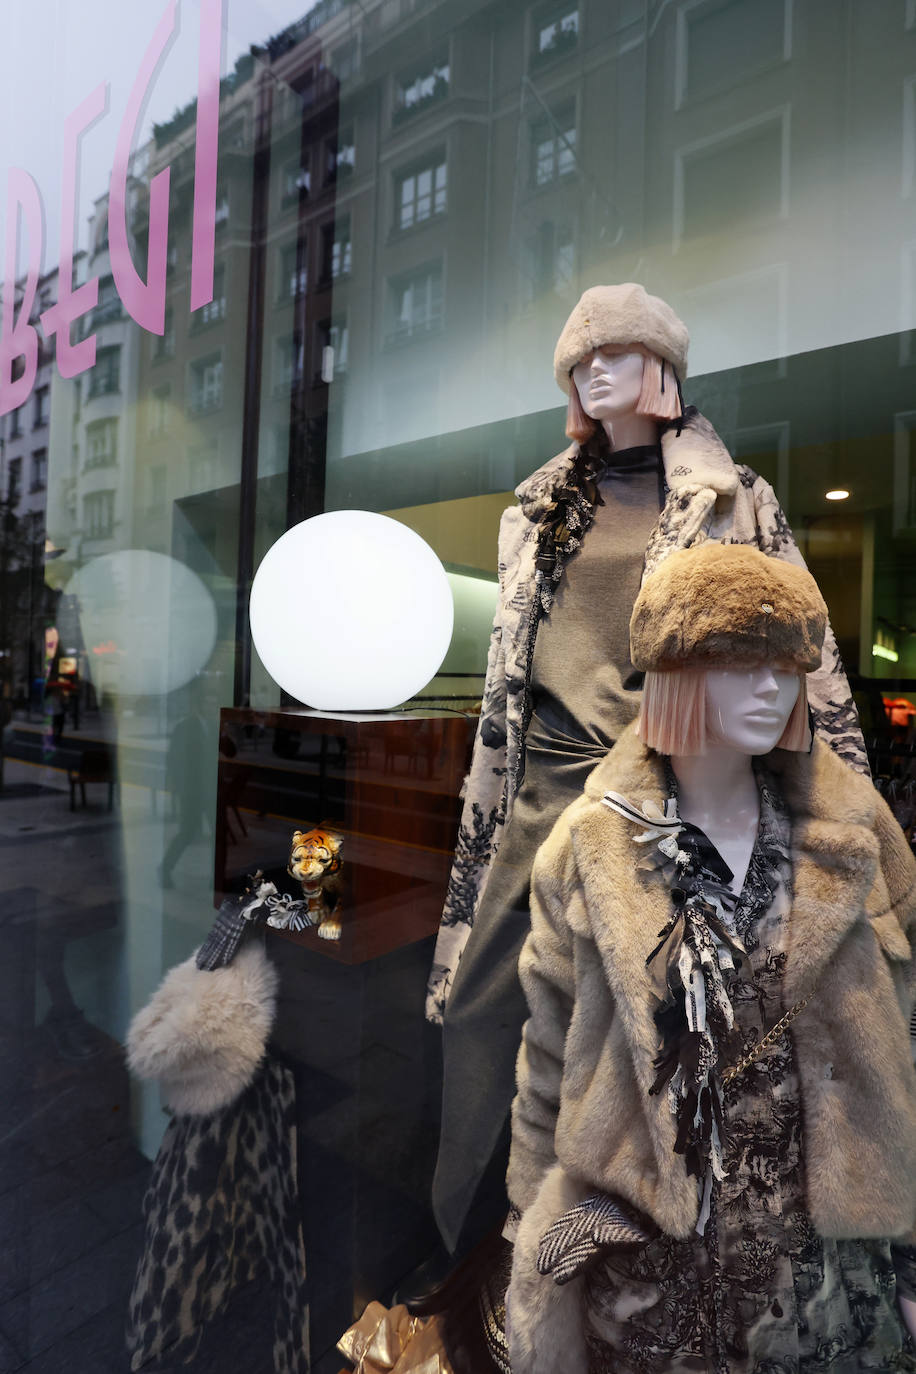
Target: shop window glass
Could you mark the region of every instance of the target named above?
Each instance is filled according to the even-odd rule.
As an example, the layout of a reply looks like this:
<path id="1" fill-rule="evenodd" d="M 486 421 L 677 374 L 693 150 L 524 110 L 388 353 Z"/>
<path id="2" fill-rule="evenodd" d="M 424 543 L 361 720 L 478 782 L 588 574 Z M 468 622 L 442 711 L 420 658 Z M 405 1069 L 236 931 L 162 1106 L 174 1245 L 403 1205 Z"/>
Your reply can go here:
<path id="1" fill-rule="evenodd" d="M 322 321 L 318 326 L 318 353 L 321 381 L 330 382 L 336 376 L 346 371 L 348 363 L 349 341 L 349 330 L 347 322 L 343 321 Z"/>
<path id="2" fill-rule="evenodd" d="M 6 498 L 9 506 L 15 506 L 18 502 L 21 495 L 22 485 L 22 457 L 14 457 L 9 461 Z"/>
<path id="3" fill-rule="evenodd" d="M 353 174 L 355 164 L 355 146 L 352 127 L 341 132 L 337 139 L 330 141 L 326 146 L 326 182 L 331 183 L 344 180 Z"/>
<path id="4" fill-rule="evenodd" d="M 97 349 L 96 364 L 89 375 L 88 395 L 90 399 L 117 392 L 120 388 L 121 345 Z"/>
<path id="5" fill-rule="evenodd" d="M 147 503 L 149 507 L 156 511 L 164 506 L 166 499 L 168 469 L 165 464 L 157 464 L 150 467 L 148 471 L 148 496 Z"/>
<path id="6" fill-rule="evenodd" d="M 107 276 L 100 281 L 98 303 L 91 317 L 92 327 L 96 329 L 99 325 L 122 318 L 122 305 L 112 276 Z"/>
<path id="7" fill-rule="evenodd" d="M 47 449 L 42 448 L 33 452 L 30 461 L 30 493 L 34 494 L 45 491 L 47 484 Z"/>
<path id="8" fill-rule="evenodd" d="M 543 14 L 535 23 L 536 38 L 533 65 L 564 55 L 574 50 L 578 43 L 579 25 L 579 12 L 577 7 L 564 6 L 560 9 Z"/>
<path id="9" fill-rule="evenodd" d="M 175 353 L 175 318 L 174 309 L 168 305 L 165 312 L 164 329 L 163 335 L 154 335 L 152 344 L 153 358 L 159 360 L 174 357 Z"/>
<path id="10" fill-rule="evenodd" d="M 224 263 L 216 263 L 214 270 L 214 276 L 213 299 L 198 309 L 194 315 L 192 328 L 196 330 L 203 329 L 224 319 L 226 312 L 226 271 Z"/>
<path id="11" fill-rule="evenodd" d="M 444 213 L 446 208 L 447 170 L 445 158 L 437 156 L 434 160 L 412 172 L 397 178 L 397 222 L 400 229 L 408 228 L 433 216 Z"/>
<path id="12" fill-rule="evenodd" d="M 288 163 L 283 171 L 282 182 L 282 202 L 285 207 L 298 202 L 301 195 L 309 196 L 311 186 L 311 173 L 310 168 L 299 161 Z"/>
<path id="13" fill-rule="evenodd" d="M 88 494 L 83 498 L 83 533 L 87 539 L 96 539 L 107 538 L 112 534 L 114 525 L 114 507 L 115 493 L 112 489 Z"/>
<path id="14" fill-rule="evenodd" d="M 50 388 L 46 386 L 40 386 L 35 390 L 33 405 L 33 428 L 45 427 L 48 423 L 50 411 Z"/>
<path id="15" fill-rule="evenodd" d="M 294 299 L 305 294 L 307 286 L 307 259 L 305 242 L 300 240 L 286 245 L 280 249 L 279 294 L 281 299 Z"/>
<path id="16" fill-rule="evenodd" d="M 86 468 L 111 466 L 117 462 L 117 437 L 118 419 L 105 419 L 86 425 Z"/>
<path id="17" fill-rule="evenodd" d="M 172 388 L 170 384 L 164 384 L 153 389 L 151 395 L 150 420 L 150 435 L 159 437 L 168 431 L 168 420 L 171 403 Z"/>
<path id="18" fill-rule="evenodd" d="M 547 185 L 575 171 L 577 134 L 574 113 L 571 109 L 560 113 L 555 117 L 541 117 L 532 125 L 533 175 L 534 184 L 539 187 Z"/>
<path id="19" fill-rule="evenodd" d="M 199 414 L 215 410 L 221 407 L 223 399 L 223 363 L 221 355 L 214 355 L 192 362 L 190 369 L 189 406 L 192 413 Z"/>
<path id="20" fill-rule="evenodd" d="M 275 391 L 281 394 L 299 386 L 303 377 L 303 338 L 295 333 L 294 336 L 282 338 L 276 342 L 274 386 Z"/>
<path id="21" fill-rule="evenodd" d="M 395 83 L 394 123 L 399 123 L 446 98 L 449 92 L 450 68 L 448 58 L 443 56 L 423 64 L 420 68 L 416 68 Z"/>
<path id="22" fill-rule="evenodd" d="M 352 246 L 350 234 L 350 216 L 345 216 L 323 229 L 323 276 L 325 280 L 333 279 L 350 274 L 352 267 Z"/>
<path id="23" fill-rule="evenodd" d="M 443 315 L 442 267 L 437 264 L 413 273 L 392 283 L 391 296 L 393 311 L 393 324 L 388 336 L 391 342 L 401 342 L 428 335 L 441 327 Z"/>

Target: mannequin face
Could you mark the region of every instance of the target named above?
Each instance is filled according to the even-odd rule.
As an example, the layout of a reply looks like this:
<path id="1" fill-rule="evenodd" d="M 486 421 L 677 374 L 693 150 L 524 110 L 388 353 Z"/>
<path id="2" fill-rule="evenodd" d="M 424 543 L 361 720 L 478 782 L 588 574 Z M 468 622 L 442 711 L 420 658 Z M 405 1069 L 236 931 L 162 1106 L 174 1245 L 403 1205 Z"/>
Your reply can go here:
<path id="1" fill-rule="evenodd" d="M 572 380 L 576 387 L 583 410 L 590 418 L 600 421 L 611 420 L 634 412 L 642 389 L 644 354 L 635 350 L 627 351 L 609 344 L 588 354 L 572 369 Z"/>
<path id="2" fill-rule="evenodd" d="M 768 753 L 782 736 L 800 691 L 800 680 L 796 669 L 787 664 L 760 664 L 708 669 L 706 675 L 706 725 L 710 743 L 724 745 L 743 754 L 758 755 Z"/>

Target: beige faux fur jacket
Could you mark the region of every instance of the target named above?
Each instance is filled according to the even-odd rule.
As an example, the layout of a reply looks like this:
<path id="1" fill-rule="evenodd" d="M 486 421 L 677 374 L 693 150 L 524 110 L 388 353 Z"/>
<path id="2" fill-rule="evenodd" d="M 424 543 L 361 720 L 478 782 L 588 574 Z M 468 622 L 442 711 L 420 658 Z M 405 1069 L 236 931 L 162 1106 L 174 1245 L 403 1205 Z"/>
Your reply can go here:
<path id="1" fill-rule="evenodd" d="M 516 1243 L 509 1307 L 518 1368 L 530 1374 L 562 1367 L 549 1361 L 562 1350 L 564 1371 L 578 1370 L 575 1283 L 562 1288 L 536 1272 L 537 1241 L 565 1209 L 596 1188 L 630 1201 L 672 1236 L 688 1237 L 698 1218 L 697 1186 L 674 1151 L 675 1123 L 664 1094 L 648 1096 L 658 1044 L 646 961 L 670 913 L 670 893 L 662 874 L 638 869 L 633 826 L 600 802 L 611 788 L 640 806 L 648 798 L 663 806 L 667 792 L 661 760 L 641 743 L 631 727 L 589 778 L 584 795 L 565 811 L 534 862 L 531 929 L 520 959 L 520 977 L 531 1009 L 519 1056 L 508 1191 L 523 1216 Z M 818 740 L 809 756 L 774 750 L 767 763 L 779 778 L 792 818 L 793 897 L 783 986 L 786 1009 L 808 995 L 812 1000 L 792 1024 L 804 1119 L 808 1210 L 823 1237 L 879 1237 L 916 1241 L 916 1078 L 907 1035 L 916 979 L 916 864 L 901 830 L 872 784 Z"/>

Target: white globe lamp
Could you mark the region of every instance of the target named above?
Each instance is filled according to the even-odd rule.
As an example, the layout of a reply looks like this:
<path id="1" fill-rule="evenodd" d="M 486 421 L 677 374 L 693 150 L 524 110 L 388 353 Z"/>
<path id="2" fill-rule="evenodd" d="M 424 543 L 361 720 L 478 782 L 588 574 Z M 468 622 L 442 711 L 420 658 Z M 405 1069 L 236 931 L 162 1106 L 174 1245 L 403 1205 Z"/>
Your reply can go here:
<path id="1" fill-rule="evenodd" d="M 312 708 L 329 712 L 387 710 L 409 699 L 437 673 L 451 640 L 455 611 L 446 573 L 435 553 L 418 534 L 394 519 L 367 511 L 343 510 L 318 515 L 291 528 L 272 545 L 259 566 L 251 590 L 249 612 L 253 642 L 268 673 L 289 694 Z"/>

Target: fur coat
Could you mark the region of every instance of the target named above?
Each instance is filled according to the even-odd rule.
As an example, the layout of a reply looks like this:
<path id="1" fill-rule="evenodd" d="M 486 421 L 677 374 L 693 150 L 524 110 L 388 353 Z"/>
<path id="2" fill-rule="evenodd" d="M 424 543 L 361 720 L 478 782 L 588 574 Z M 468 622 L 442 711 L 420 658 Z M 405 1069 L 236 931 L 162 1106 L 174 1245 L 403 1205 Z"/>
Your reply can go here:
<path id="1" fill-rule="evenodd" d="M 566 1209 L 596 1188 L 632 1203 L 672 1236 L 686 1238 L 696 1226 L 697 1185 L 674 1150 L 676 1125 L 664 1094 L 649 1096 L 658 1044 L 646 961 L 671 911 L 669 888 L 662 874 L 638 869 L 633 826 L 600 802 L 610 788 L 639 804 L 650 798 L 663 806 L 667 792 L 662 764 L 630 728 L 590 777 L 584 795 L 565 811 L 534 862 L 531 929 L 520 960 L 520 975 L 531 1012 L 520 1049 L 508 1186 L 510 1198 L 523 1214 L 516 1242 L 508 1309 L 519 1368 L 530 1374 L 586 1369 L 575 1284 L 560 1287 L 535 1269 L 539 1238 Z M 808 1211 L 819 1234 L 835 1238 L 880 1237 L 912 1244 L 916 1238 L 916 1073 L 909 1053 L 908 1024 L 916 992 L 916 862 L 899 827 L 869 780 L 855 772 L 818 740 L 809 756 L 774 750 L 767 763 L 779 780 L 792 818 L 793 901 L 786 936 L 785 1005 L 812 998 L 792 1025 L 804 1120 Z"/>
<path id="2" fill-rule="evenodd" d="M 441 1024 L 454 974 L 471 930 L 523 770 L 527 640 L 535 596 L 535 563 L 540 526 L 567 481 L 579 449 L 574 443 L 516 488 L 519 504 L 504 511 L 499 532 L 499 596 L 490 645 L 482 707 L 464 799 L 454 861 L 428 989 L 427 1017 Z M 710 423 L 693 411 L 679 436 L 672 428 L 661 435 L 667 498 L 645 552 L 643 579 L 671 552 L 706 539 L 754 545 L 770 555 L 803 564 L 787 521 L 771 486 L 747 467 L 735 464 Z M 828 625 L 821 668 L 808 679 L 809 699 L 818 732 L 855 768 L 868 771 L 858 719 L 832 633 Z"/>

